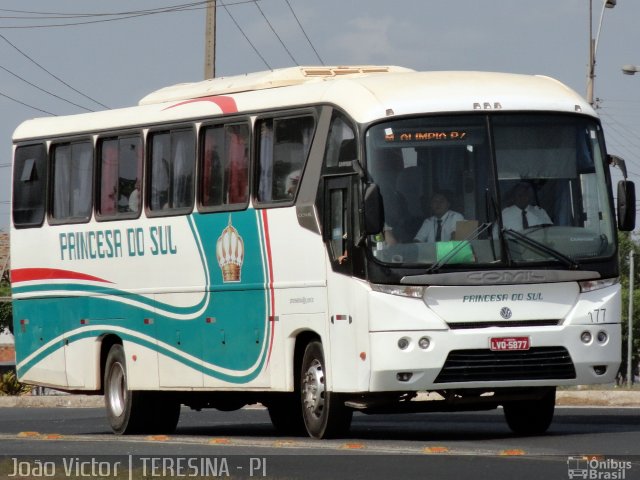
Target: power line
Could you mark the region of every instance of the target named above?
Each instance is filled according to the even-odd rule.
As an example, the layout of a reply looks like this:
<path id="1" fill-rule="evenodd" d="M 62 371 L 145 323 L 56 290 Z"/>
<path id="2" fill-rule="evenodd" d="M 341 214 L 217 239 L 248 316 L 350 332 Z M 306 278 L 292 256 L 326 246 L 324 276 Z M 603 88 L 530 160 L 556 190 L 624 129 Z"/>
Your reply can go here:
<path id="1" fill-rule="evenodd" d="M 95 111 L 75 103 L 69 100 L 36 85 L 29 81 L 6 68 L 0 65 L 0 69 L 1 69 L 13 76 L 33 87 L 45 93 L 77 107 L 90 112 Z"/>
<path id="2" fill-rule="evenodd" d="M 89 17 L 112 16 L 127 15 L 131 14 L 163 12 L 169 9 L 192 7 L 192 6 L 205 4 L 209 0 L 204 0 L 196 2 L 179 4 L 149 9 L 138 10 L 110 13 L 76 13 L 64 12 L 66 13 L 56 12 L 30 11 L 10 9 L 0 9 L 1 12 L 5 12 L 25 14 L 30 15 L 26 17 L 16 17 L 19 18 L 24 18 L 33 19 L 32 15 L 44 16 L 49 15 L 53 18 L 68 18 Z"/>
<path id="3" fill-rule="evenodd" d="M 75 14 L 67 14 L 52 12 L 35 12 L 17 11 L 17 12 L 47 15 L 56 15 L 50 18 L 41 16 L 33 18 L 27 16 L 23 19 L 40 19 L 44 20 L 53 19 L 76 18 L 107 17 L 118 17 L 116 18 L 106 18 L 76 22 L 52 24 L 18 25 L 20 26 L 0 26 L 0 29 L 50 28 L 66 27 L 108 22 L 123 20 L 150 15 L 190 11 L 202 9 L 206 9 L 207 0 L 203 1 L 145 10 L 111 13 Z M 254 3 L 258 0 L 241 0 L 228 5 L 235 5 L 249 3 Z M 17 20 L 23 18 L 13 18 Z"/>
<path id="4" fill-rule="evenodd" d="M 259 5 L 257 1 L 254 1 L 255 5 L 260 12 L 269 27 L 285 50 L 297 67 L 299 64 L 296 60 L 274 28 Z"/>
<path id="5" fill-rule="evenodd" d="M 220 3 L 236 26 L 247 41 L 269 70 L 273 70 L 273 69 L 250 40 L 242 28 L 235 19 L 229 10 L 226 4 L 223 4 L 222 1 Z M 236 4 L 231 4 L 234 5 Z"/>
<path id="6" fill-rule="evenodd" d="M 318 53 L 306 32 L 297 16 L 290 3 L 289 0 L 285 0 L 298 25 L 306 38 L 309 44 L 313 50 L 316 56 L 322 65 L 326 65 Z"/>
<path id="7" fill-rule="evenodd" d="M 111 18 L 73 22 L 53 24 L 19 25 L 21 26 L 2 26 L 0 28 L 5 29 L 43 28 L 53 28 L 75 26 L 115 21 L 162 13 L 168 13 L 180 11 L 187 11 L 193 9 L 193 5 L 203 4 L 207 2 L 199 2 L 195 4 L 180 5 L 175 7 L 166 7 L 163 9 L 152 9 L 145 11 L 136 11 L 111 14 L 99 14 L 83 15 L 83 14 L 67 16 L 62 15 L 54 17 L 55 19 L 70 18 L 81 18 L 102 17 L 106 16 L 118 18 Z M 48 18 L 38 17 L 36 19 L 46 19 Z"/>
<path id="8" fill-rule="evenodd" d="M 1 92 L 0 91 L 0 96 L 1 96 L 17 103 L 40 112 L 53 116 L 58 116 L 55 114 L 50 112 L 31 105 L 21 101 L 8 95 Z"/>
<path id="9" fill-rule="evenodd" d="M 7 43 L 22 55 L 38 67 L 63 84 L 72 90 L 95 103 L 107 109 L 111 108 L 87 95 L 78 90 L 48 70 L 33 59 L 8 40 L 4 35 L 0 34 L 0 38 Z"/>
<path id="10" fill-rule="evenodd" d="M 48 15 L 57 16 L 54 18 L 65 17 L 71 18 L 74 17 L 91 17 L 127 15 L 144 13 L 148 14 L 159 13 L 176 9 L 190 8 L 195 6 L 208 4 L 210 0 L 199 0 L 199 1 L 187 3 L 183 3 L 148 9 L 124 11 L 120 12 L 108 13 L 101 12 L 93 13 L 82 12 L 84 13 L 58 12 L 26 11 L 25 10 L 5 9 L 0 8 L 0 12 L 20 13 L 34 15 Z M 240 1 L 229 4 L 230 5 L 245 3 L 251 3 L 257 0 L 240 0 Z"/>

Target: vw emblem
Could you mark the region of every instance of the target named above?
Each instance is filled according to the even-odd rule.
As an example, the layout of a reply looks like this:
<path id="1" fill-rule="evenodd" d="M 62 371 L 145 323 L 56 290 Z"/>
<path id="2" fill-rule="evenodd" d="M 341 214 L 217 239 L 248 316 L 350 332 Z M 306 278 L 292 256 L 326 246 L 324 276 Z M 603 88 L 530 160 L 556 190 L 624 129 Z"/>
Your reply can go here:
<path id="1" fill-rule="evenodd" d="M 511 318 L 512 314 L 512 312 L 509 307 L 504 307 L 500 309 L 500 314 L 502 318 L 507 319 Z"/>

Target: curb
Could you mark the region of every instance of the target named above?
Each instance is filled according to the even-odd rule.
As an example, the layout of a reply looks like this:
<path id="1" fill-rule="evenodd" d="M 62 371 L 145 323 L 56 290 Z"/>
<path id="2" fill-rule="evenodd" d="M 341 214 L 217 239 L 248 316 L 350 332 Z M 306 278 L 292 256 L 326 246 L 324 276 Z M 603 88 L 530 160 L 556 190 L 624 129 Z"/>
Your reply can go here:
<path id="1" fill-rule="evenodd" d="M 557 391 L 556 396 L 556 405 L 563 406 L 596 406 L 619 407 L 636 407 L 640 408 L 640 391 L 636 390 L 593 390 L 591 391 Z"/>
<path id="2" fill-rule="evenodd" d="M 617 407 L 640 407 L 640 391 L 618 390 L 588 390 L 584 391 L 558 391 L 556 395 L 556 406 L 594 406 Z M 63 395 L 36 395 L 14 396 L 0 396 L 0 408 L 18 407 L 23 408 L 104 408 L 104 400 L 102 395 Z"/>

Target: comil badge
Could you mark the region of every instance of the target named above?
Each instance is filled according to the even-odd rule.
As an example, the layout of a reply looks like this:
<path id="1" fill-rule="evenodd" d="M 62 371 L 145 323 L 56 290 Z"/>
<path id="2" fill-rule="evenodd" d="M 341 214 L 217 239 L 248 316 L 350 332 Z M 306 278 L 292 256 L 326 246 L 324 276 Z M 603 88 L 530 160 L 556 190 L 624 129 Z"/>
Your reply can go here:
<path id="1" fill-rule="evenodd" d="M 216 254 L 218 263 L 221 269 L 223 281 L 225 283 L 241 281 L 241 271 L 244 258 L 244 241 L 232 224 L 230 214 L 228 224 L 219 237 L 216 244 Z"/>

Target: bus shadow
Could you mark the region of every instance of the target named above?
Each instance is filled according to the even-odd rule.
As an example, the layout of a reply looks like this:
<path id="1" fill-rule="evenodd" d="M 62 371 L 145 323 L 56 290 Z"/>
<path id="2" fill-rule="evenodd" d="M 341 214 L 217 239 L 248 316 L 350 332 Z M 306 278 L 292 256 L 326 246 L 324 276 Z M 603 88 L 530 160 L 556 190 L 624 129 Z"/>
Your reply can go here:
<path id="1" fill-rule="evenodd" d="M 442 414 L 436 413 L 397 415 L 355 415 L 349 432 L 343 436 L 342 440 L 436 441 L 459 442 L 521 438 L 525 437 L 511 432 L 500 410 L 495 412 Z M 265 411 L 261 414 L 257 411 L 250 415 L 224 413 L 210 421 L 203 419 L 196 426 L 191 419 L 189 423 L 179 424 L 176 434 L 194 436 L 289 439 L 299 439 L 307 437 L 293 437 L 281 434 L 273 428 Z M 640 432 L 640 415 L 602 414 L 594 416 L 586 414 L 557 415 L 548 432 L 537 437 L 544 438 L 577 435 L 629 432 Z M 234 417 L 224 419 L 226 414 Z"/>

